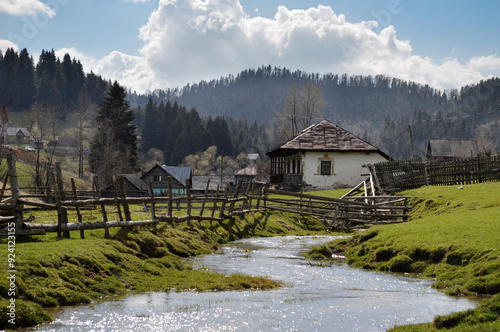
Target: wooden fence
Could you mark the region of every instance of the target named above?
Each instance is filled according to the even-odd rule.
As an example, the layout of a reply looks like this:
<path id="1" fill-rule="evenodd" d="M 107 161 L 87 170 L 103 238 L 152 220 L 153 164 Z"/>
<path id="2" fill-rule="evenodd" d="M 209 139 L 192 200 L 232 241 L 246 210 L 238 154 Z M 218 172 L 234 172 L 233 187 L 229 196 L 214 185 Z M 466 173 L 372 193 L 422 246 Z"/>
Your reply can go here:
<path id="1" fill-rule="evenodd" d="M 0 193 L 0 234 L 4 236 L 15 235 L 37 235 L 49 232 L 57 232 L 59 236 L 70 237 L 70 231 L 79 231 L 81 239 L 85 237 L 84 230 L 105 229 L 105 234 L 109 234 L 109 228 L 155 225 L 161 222 L 173 223 L 188 221 L 202 221 L 221 222 L 226 219 L 242 214 L 259 211 L 276 210 L 321 218 L 327 225 L 337 228 L 347 228 L 360 224 L 403 222 L 407 220 L 406 197 L 383 196 L 345 197 L 341 199 L 267 189 L 264 183 L 252 183 L 243 192 L 240 181 L 232 193 L 229 184 L 221 190 L 217 189 L 215 193 L 209 194 L 209 182 L 203 195 L 194 195 L 190 192 L 188 183 L 186 196 L 172 196 L 172 185 L 168 187 L 167 196 L 156 197 L 152 194 L 145 197 L 127 197 L 122 178 L 116 185 L 115 197 L 100 197 L 98 192 L 78 192 L 73 178 L 71 191 L 64 191 L 60 164 L 56 163 L 50 194 L 21 194 L 17 180 L 17 172 L 12 155 L 8 155 L 8 177 L 10 181 L 10 197 L 5 196 L 7 180 Z M 49 211 L 51 222 L 42 223 L 33 217 L 24 218 L 33 208 L 39 216 L 41 211 Z M 154 193 L 151 187 L 148 193 Z M 86 195 L 81 197 L 78 193 Z"/>
<path id="2" fill-rule="evenodd" d="M 374 179 L 377 186 L 383 193 L 388 193 L 400 190 L 416 188 L 427 185 L 460 185 L 478 183 L 486 181 L 500 181 L 500 155 L 493 156 L 480 156 L 472 158 L 447 160 L 432 160 L 412 159 L 406 160 L 385 162 L 372 165 L 366 165 Z"/>

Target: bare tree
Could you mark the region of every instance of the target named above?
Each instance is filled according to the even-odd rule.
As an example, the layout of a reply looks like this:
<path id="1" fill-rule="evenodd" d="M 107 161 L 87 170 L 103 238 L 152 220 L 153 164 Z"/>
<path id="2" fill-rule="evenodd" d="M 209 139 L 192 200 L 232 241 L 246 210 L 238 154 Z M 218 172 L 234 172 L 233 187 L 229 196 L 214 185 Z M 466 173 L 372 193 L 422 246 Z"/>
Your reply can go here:
<path id="1" fill-rule="evenodd" d="M 298 90 L 295 84 L 291 85 L 289 89 L 288 94 L 285 100 L 285 104 L 283 109 L 275 113 L 274 120 L 278 137 L 288 140 L 296 136 L 301 131 L 311 125 L 313 119 L 323 116 L 321 110 L 325 105 L 320 86 L 311 82 L 307 82 L 302 89 Z"/>
<path id="2" fill-rule="evenodd" d="M 95 118 L 97 110 L 97 105 L 90 100 L 86 93 L 81 92 L 78 97 L 78 104 L 74 108 L 69 117 L 70 122 L 76 130 L 75 135 L 77 141 L 78 173 L 78 177 L 82 179 L 84 172 L 84 158 L 85 156 L 84 151 L 86 143 L 92 134 L 92 128 L 91 121 Z"/>
<path id="3" fill-rule="evenodd" d="M 312 119 L 318 118 L 322 116 L 322 109 L 325 105 L 320 86 L 312 82 L 308 82 L 303 87 L 300 92 L 300 113 L 301 127 L 300 131 L 308 127 L 312 124 Z"/>
<path id="4" fill-rule="evenodd" d="M 53 157 L 54 149 L 52 151 L 45 149 L 44 142 L 52 136 L 54 140 L 56 136 L 56 126 L 57 120 L 56 116 L 59 106 L 47 103 L 48 102 L 37 102 L 31 106 L 27 119 L 28 123 L 27 128 L 31 134 L 35 148 L 35 159 L 33 165 L 34 176 L 33 177 L 34 185 L 38 187 L 44 187 L 49 185 L 50 178 L 53 171 L 54 155 Z"/>

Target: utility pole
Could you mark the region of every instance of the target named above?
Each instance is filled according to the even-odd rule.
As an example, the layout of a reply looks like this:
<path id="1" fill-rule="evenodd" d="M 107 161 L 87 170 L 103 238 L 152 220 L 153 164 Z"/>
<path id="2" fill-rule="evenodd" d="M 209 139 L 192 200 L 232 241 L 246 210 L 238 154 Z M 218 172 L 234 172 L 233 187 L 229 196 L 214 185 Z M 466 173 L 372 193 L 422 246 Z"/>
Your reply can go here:
<path id="1" fill-rule="evenodd" d="M 221 171 L 220 175 L 221 181 L 220 179 L 221 183 L 221 189 L 223 186 L 223 160 L 224 154 L 223 156 L 223 152 L 222 150 L 221 157 L 221 168 L 220 166 Z"/>
<path id="2" fill-rule="evenodd" d="M 411 154 L 412 159 L 415 159 L 415 154 L 413 138 L 412 133 L 411 125 L 407 126 L 409 127 L 409 131 L 411 143 L 411 147 L 412 155 Z"/>

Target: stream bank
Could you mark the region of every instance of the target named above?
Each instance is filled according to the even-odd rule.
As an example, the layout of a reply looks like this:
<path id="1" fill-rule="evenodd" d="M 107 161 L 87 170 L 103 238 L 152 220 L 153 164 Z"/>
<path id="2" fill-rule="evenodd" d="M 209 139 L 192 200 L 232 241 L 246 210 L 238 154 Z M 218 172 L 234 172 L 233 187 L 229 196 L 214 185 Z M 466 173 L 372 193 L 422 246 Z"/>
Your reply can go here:
<path id="1" fill-rule="evenodd" d="M 393 331 L 432 331 L 443 327 L 470 330 L 483 329 L 487 331 L 500 331 L 500 182 L 489 182 L 479 184 L 460 186 L 429 186 L 400 193 L 411 197 L 409 203 L 412 208 L 409 223 L 374 227 L 351 238 L 340 240 L 316 247 L 308 252 L 308 257 L 316 259 L 330 259 L 335 254 L 345 255 L 347 263 L 353 267 L 376 271 L 404 274 L 432 280 L 435 288 L 449 295 L 462 296 L 481 296 L 486 298 L 477 309 L 442 317 L 437 317 L 432 324 L 398 327 Z"/>
<path id="2" fill-rule="evenodd" d="M 282 285 L 278 282 L 260 277 L 251 277 L 243 275 L 233 275 L 227 278 L 210 271 L 195 270 L 183 262 L 183 258 L 214 252 L 223 244 L 242 238 L 259 236 L 324 234 L 328 232 L 322 221 L 279 213 L 254 213 L 219 223 L 203 222 L 182 223 L 173 225 L 168 224 L 130 229 L 112 229 L 110 238 L 105 238 L 103 229 L 86 233 L 86 239 L 63 239 L 54 235 L 36 236 L 16 242 L 15 314 L 15 325 L 9 322 L 10 284 L 6 267 L 0 271 L 0 329 L 8 329 L 33 326 L 52 319 L 43 308 L 82 304 L 87 304 L 104 297 L 134 293 L 193 290 L 202 291 L 256 289 L 272 289 Z M 7 262 L 8 240 L 2 239 L 0 246 Z"/>

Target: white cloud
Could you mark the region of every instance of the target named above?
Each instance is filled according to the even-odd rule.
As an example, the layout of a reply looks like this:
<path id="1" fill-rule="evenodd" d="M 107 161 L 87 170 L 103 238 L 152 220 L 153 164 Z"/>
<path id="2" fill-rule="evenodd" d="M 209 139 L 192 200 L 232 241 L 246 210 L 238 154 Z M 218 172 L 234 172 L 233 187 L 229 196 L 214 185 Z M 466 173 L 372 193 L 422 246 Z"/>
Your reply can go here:
<path id="1" fill-rule="evenodd" d="M 18 50 L 18 46 L 10 41 L 8 40 L 0 39 L 0 52 L 5 53 L 5 52 L 8 48 L 12 48 L 16 51 Z"/>
<path id="2" fill-rule="evenodd" d="M 483 72 L 500 68 L 500 60 L 496 55 L 474 58 L 464 65 L 456 59 L 446 59 L 438 64 L 433 59 L 412 54 L 410 41 L 397 39 L 395 27 L 390 26 L 380 29 L 376 21 L 348 22 L 344 15 L 336 14 L 329 5 L 303 10 L 290 10 L 283 6 L 278 7 L 275 18 L 251 17 L 245 13 L 238 0 L 160 0 L 158 8 L 150 15 L 148 23 L 141 28 L 139 36 L 144 43 L 137 56 L 127 55 L 116 51 L 95 63 L 93 68 L 104 76 L 119 80 L 123 84 L 139 91 L 178 86 L 214 78 L 267 64 L 312 72 L 327 73 L 374 75 L 381 74 L 415 81 L 438 88 L 451 88 L 477 82 L 484 77 Z"/>
<path id="3" fill-rule="evenodd" d="M 40 12 L 44 13 L 50 17 L 52 17 L 55 15 L 55 11 L 50 7 L 46 4 L 38 0 L 21 0 L 23 1 L 15 0 L 2 0 L 0 3 L 0 12 L 6 13 L 10 15 L 18 16 L 31 15 L 35 15 Z M 64 2 L 68 0 L 60 0 L 57 2 Z"/>
<path id="4" fill-rule="evenodd" d="M 473 70 L 480 72 L 492 72 L 499 73 L 500 75 L 500 59 L 495 53 L 494 55 L 473 57 L 469 62 L 467 66 Z"/>

